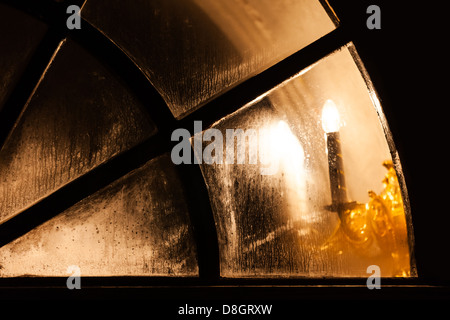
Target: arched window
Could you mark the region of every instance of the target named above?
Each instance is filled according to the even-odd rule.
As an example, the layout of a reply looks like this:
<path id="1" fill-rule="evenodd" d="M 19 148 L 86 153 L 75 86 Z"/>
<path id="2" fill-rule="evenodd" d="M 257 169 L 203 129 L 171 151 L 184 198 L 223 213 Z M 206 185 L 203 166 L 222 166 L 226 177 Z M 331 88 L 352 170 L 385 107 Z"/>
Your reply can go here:
<path id="1" fill-rule="evenodd" d="M 29 276 L 44 277 L 68 277 L 68 266 L 78 266 L 83 277 L 101 277 L 111 284 L 124 275 L 145 281 L 215 283 L 221 279 L 309 279 L 367 277 L 368 266 L 378 265 L 384 277 L 415 277 L 414 242 L 408 197 L 400 161 L 379 99 L 355 46 L 340 27 L 340 21 L 326 1 L 298 0 L 265 1 L 137 0 L 132 3 L 118 0 L 89 0 L 77 3 L 81 6 L 81 29 L 67 30 L 64 25 L 66 2 L 49 2 L 40 7 L 30 1 L 20 5 L 0 4 L 0 45 L 0 66 L 8 71 L 0 75 L 1 148 L 0 155 L 0 278 Z"/>

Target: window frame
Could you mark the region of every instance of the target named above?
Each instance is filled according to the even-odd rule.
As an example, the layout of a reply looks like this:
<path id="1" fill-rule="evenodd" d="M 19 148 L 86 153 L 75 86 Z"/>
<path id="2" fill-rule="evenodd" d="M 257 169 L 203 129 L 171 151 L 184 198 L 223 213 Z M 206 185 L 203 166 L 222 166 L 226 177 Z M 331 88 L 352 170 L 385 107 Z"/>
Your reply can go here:
<path id="1" fill-rule="evenodd" d="M 65 26 L 67 0 L 57 3 L 50 0 L 40 1 L 26 0 L 19 3 L 11 0 L 1 0 L 1 2 L 26 12 L 48 24 L 49 28 L 46 35 L 34 54 L 22 77 L 0 113 L 0 146 L 3 144 L 18 118 L 27 100 L 60 41 L 68 36 L 80 44 L 110 67 L 126 81 L 133 84 L 132 89 L 145 105 L 153 105 L 147 111 L 158 128 L 158 133 L 142 143 L 126 151 L 59 189 L 51 195 L 0 225 L 0 245 L 2 246 L 65 210 L 69 207 L 155 157 L 171 150 L 174 144 L 169 137 L 175 128 L 185 128 L 192 133 L 193 120 L 202 120 L 204 128 L 233 112 L 302 70 L 349 43 L 368 48 L 367 41 L 360 34 L 367 34 L 354 28 L 357 19 L 340 13 L 352 6 L 345 1 L 333 0 L 330 7 L 327 0 L 320 1 L 336 25 L 336 29 L 297 52 L 255 76 L 243 82 L 205 104 L 180 120 L 175 119 L 156 90 L 125 54 L 96 29 L 83 20 L 81 30 L 68 30 Z M 161 293 L 170 297 L 176 292 L 175 288 L 184 288 L 175 295 L 182 296 L 188 292 L 194 292 L 199 297 L 209 294 L 211 287 L 217 296 L 232 294 L 234 288 L 245 288 L 250 293 L 276 292 L 287 286 L 293 288 L 283 291 L 282 296 L 320 290 L 333 297 L 340 294 L 333 287 L 356 295 L 367 291 L 365 278 L 329 278 L 325 279 L 303 278 L 224 278 L 220 276 L 219 252 L 214 221 L 207 190 L 199 166 L 183 164 L 176 166 L 187 194 L 188 207 L 198 251 L 199 277 L 82 277 L 83 294 L 94 297 L 102 288 L 119 289 L 119 295 L 132 293 L 138 296 L 137 288 L 147 288 L 146 295 L 158 297 Z M 44 289 L 47 295 L 54 296 L 69 292 L 66 287 L 66 277 L 0 278 L 0 297 L 14 288 L 19 296 L 26 290 L 31 295 Z M 425 261 L 416 258 L 418 278 L 382 278 L 383 285 L 399 289 L 386 294 L 415 292 L 419 296 L 435 289 L 428 286 L 442 283 L 426 273 Z M 388 96 L 376 83 L 382 83 L 382 77 L 371 75 L 377 60 L 365 52 L 358 51 L 363 62 L 369 61 L 368 71 L 381 98 L 388 121 L 394 114 Z M 428 243 L 415 235 L 417 245 L 423 250 Z M 84 0 L 77 0 L 70 3 L 81 6 Z M 338 9 L 339 21 L 332 8 Z M 397 128 L 391 126 L 395 133 Z"/>

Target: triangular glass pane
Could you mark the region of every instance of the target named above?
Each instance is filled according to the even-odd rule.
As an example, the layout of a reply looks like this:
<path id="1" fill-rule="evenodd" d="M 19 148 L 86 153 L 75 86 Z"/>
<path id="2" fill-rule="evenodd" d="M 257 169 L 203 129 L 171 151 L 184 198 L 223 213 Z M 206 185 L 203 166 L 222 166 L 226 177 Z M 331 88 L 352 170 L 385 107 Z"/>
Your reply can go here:
<path id="1" fill-rule="evenodd" d="M 121 80 L 100 62 L 80 46 L 70 41 L 63 41 L 28 102 L 26 108 L 0 152 L 0 222 L 8 219 L 65 184 L 73 180 L 114 156 L 144 140 L 155 133 L 156 129 L 138 100 Z"/>
<path id="2" fill-rule="evenodd" d="M 28 275 L 39 276 L 68 276 L 72 273 L 67 268 L 75 265 L 83 276 L 198 276 L 198 271 L 196 247 L 185 200 L 176 169 L 167 154 L 155 159 L 66 210 L 56 217 L 39 226 L 23 236 L 0 248 L 0 276 L 7 277 Z"/>
<path id="3" fill-rule="evenodd" d="M 293 1 L 289 0 L 216 0 L 212 1 L 194 0 L 137 0 L 131 3 L 119 0 L 88 0 L 82 8 L 81 15 L 122 49 L 141 69 L 159 92 L 176 118 L 181 118 L 199 107 L 206 102 L 241 82 L 271 66 L 335 29 L 336 25 L 335 17 L 330 16 L 319 0 L 310 0 Z"/>

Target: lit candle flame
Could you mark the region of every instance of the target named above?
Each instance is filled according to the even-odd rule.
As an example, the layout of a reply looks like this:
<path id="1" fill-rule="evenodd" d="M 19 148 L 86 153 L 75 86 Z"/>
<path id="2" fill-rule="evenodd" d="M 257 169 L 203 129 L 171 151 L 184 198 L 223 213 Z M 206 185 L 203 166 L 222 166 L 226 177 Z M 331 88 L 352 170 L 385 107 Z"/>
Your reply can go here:
<path id="1" fill-rule="evenodd" d="M 322 125 L 323 129 L 326 133 L 337 132 L 339 131 L 340 125 L 340 118 L 338 110 L 334 101 L 329 99 L 325 103 L 322 110 Z"/>

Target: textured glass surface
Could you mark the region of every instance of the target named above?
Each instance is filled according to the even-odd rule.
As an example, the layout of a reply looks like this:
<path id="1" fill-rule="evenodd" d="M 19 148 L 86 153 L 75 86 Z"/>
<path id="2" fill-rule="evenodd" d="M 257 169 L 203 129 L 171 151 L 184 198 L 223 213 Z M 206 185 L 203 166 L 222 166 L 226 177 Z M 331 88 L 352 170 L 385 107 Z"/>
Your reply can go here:
<path id="1" fill-rule="evenodd" d="M 410 275 L 409 248 L 404 211 L 401 217 L 399 231 L 393 241 L 398 260 L 405 264 L 403 269 L 397 266 L 392 253 L 383 247 L 381 238 L 357 244 L 343 236 L 338 215 L 328 209 L 331 201 L 326 135 L 321 123 L 323 105 L 330 99 L 335 102 L 340 119 L 339 127 L 348 199 L 364 204 L 369 202 L 368 191 L 381 192 L 386 171 L 382 164 L 386 160 L 392 160 L 388 143 L 389 137 L 377 113 L 382 111 L 375 107 L 360 71 L 351 54 L 352 46 L 337 51 L 233 114 L 212 125 L 223 135 L 223 163 L 200 164 L 209 191 L 219 239 L 221 275 L 226 277 L 245 276 L 301 276 L 316 277 L 367 276 L 367 268 L 371 265 L 379 265 L 382 276 Z M 227 129 L 242 129 L 248 140 L 228 139 Z M 203 161 L 211 155 L 220 155 L 221 148 L 204 148 Z M 242 145 L 246 147 L 244 164 L 238 164 L 238 157 L 234 154 Z M 211 146 L 213 142 L 203 141 L 203 147 Z M 395 158 L 397 165 L 397 175 L 402 175 Z M 228 155 L 235 163 L 226 160 Z M 350 220 L 359 218 L 356 213 Z"/>
<path id="2" fill-rule="evenodd" d="M 146 75 L 163 97 L 175 117 L 180 118 L 193 110 L 203 103 L 245 79 L 267 68 L 333 30 L 335 26 L 320 2 L 315 0 L 214 0 L 135 0 L 131 3 L 119 0 L 88 0 L 82 9 L 82 16 L 124 50 Z"/>
<path id="3" fill-rule="evenodd" d="M 69 276 L 68 267 L 73 265 L 80 268 L 81 276 L 118 276 L 122 275 L 175 276 L 198 275 L 198 270 L 195 245 L 183 193 L 179 186 L 180 182 L 173 164 L 168 156 L 162 156 L 151 161 L 105 188 L 78 203 L 64 212 L 0 249 L 0 275 L 4 277 L 27 275 L 50 276 Z"/>
<path id="4" fill-rule="evenodd" d="M 87 172 L 94 167 L 149 136 L 155 132 L 155 126 L 150 122 L 138 101 L 129 91 L 126 84 L 78 45 L 69 41 L 62 44 L 27 104 L 26 108 L 0 152 L 0 221 L 4 221 L 61 186 Z"/>
<path id="5" fill-rule="evenodd" d="M 47 28 L 43 23 L 17 10 L 0 3 L 0 46 L 1 50 L 0 59 L 0 111 L 8 96 L 20 77 L 32 54 L 42 38 Z"/>

